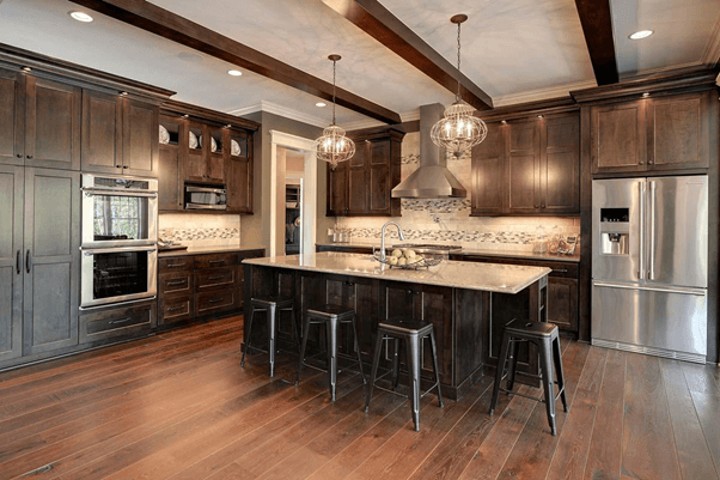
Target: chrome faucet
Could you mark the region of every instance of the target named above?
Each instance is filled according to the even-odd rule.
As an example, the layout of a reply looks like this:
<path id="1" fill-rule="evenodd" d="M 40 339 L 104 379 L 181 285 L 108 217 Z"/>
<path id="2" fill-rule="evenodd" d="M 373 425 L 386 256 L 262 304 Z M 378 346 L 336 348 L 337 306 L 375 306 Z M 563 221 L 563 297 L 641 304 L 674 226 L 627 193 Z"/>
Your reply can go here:
<path id="1" fill-rule="evenodd" d="M 389 221 L 384 224 L 381 229 L 381 242 L 379 260 L 384 262 L 386 259 L 385 244 L 385 240 L 386 230 L 389 225 L 393 225 L 397 227 L 399 239 L 401 240 L 405 240 L 404 234 L 399 224 Z"/>

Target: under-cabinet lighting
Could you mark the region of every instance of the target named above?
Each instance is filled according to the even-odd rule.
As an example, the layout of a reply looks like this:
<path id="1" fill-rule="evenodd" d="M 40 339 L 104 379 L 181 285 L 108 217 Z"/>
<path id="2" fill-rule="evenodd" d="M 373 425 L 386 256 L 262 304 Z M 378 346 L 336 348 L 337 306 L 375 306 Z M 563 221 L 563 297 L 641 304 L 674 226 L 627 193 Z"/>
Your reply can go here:
<path id="1" fill-rule="evenodd" d="M 24 72 L 30 72 L 33 70 L 29 67 L 25 66 L 20 69 Z"/>
<path id="2" fill-rule="evenodd" d="M 86 23 L 92 22 L 94 20 L 93 17 L 86 13 L 81 11 L 72 11 L 68 13 L 70 17 L 77 21 L 81 22 Z"/>
<path id="3" fill-rule="evenodd" d="M 629 38 L 633 40 L 637 40 L 646 38 L 652 35 L 655 32 L 652 30 L 639 30 L 629 35 Z"/>

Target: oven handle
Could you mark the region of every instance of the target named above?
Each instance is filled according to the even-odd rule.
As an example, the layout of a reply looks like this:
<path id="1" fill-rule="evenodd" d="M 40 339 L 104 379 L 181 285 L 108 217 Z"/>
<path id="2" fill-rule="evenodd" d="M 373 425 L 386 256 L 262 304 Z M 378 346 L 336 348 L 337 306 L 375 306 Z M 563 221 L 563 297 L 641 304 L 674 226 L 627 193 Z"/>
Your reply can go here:
<path id="1" fill-rule="evenodd" d="M 82 306 L 78 309 L 82 311 L 92 310 L 110 307 L 117 307 L 139 303 L 154 300 L 158 297 L 155 295 L 150 296 L 126 301 L 109 303 L 97 305 L 87 306 Z"/>
<path id="2" fill-rule="evenodd" d="M 87 196 L 99 195 L 112 196 L 129 196 L 133 197 L 156 198 L 158 197 L 158 192 L 144 190 L 132 189 L 113 190 L 92 188 L 88 187 L 82 187 L 81 189 L 85 194 Z"/>
<path id="3" fill-rule="evenodd" d="M 104 248 L 99 248 L 81 249 L 84 255 L 89 256 L 97 254 L 115 253 L 136 252 L 144 252 L 157 251 L 157 247 L 153 245 L 151 246 L 139 246 L 135 247 L 131 246 L 126 247 Z"/>
<path id="4" fill-rule="evenodd" d="M 200 204 L 192 203 L 188 202 L 187 204 L 186 202 L 186 209 L 190 209 L 203 210 L 205 209 L 210 210 L 225 210 L 227 209 L 227 205 L 223 204 L 224 205 L 214 205 Z"/>
<path id="5" fill-rule="evenodd" d="M 227 190 L 228 189 L 222 188 L 200 187 L 190 186 L 186 186 L 185 189 L 186 192 L 195 193 L 211 193 L 226 194 Z"/>

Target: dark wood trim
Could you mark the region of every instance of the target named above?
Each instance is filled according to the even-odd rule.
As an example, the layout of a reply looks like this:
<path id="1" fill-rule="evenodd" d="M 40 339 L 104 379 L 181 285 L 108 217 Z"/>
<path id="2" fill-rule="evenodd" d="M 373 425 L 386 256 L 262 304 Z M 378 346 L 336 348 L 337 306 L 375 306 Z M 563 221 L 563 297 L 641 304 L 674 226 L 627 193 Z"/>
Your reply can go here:
<path id="1" fill-rule="evenodd" d="M 313 76 L 227 37 L 143 0 L 72 0 L 73 2 L 162 37 L 202 52 L 326 100 L 332 100 L 333 87 L 331 83 Z M 341 88 L 337 88 L 336 97 L 337 104 L 372 118 L 391 124 L 402 122 L 399 114 Z"/>
<path id="2" fill-rule="evenodd" d="M 457 92 L 458 77 L 460 81 L 460 94 L 463 99 L 478 110 L 492 109 L 492 101 L 491 97 L 464 75 L 441 55 L 434 50 L 409 28 L 376 0 L 355 0 L 338 2 L 331 0 L 323 0 L 325 4 L 350 21 L 443 87 L 454 93 Z"/>
<path id="3" fill-rule="evenodd" d="M 259 123 L 236 116 L 194 105 L 173 100 L 165 101 L 161 106 L 161 113 L 172 115 L 175 114 L 183 116 L 187 115 L 192 119 L 199 119 L 204 121 L 211 120 L 223 125 L 231 124 L 234 127 L 239 127 L 253 131 L 257 131 L 261 127 Z"/>
<path id="4" fill-rule="evenodd" d="M 578 292 L 579 325 L 578 340 L 589 341 L 591 337 L 591 292 L 592 270 L 592 159 L 591 152 L 592 148 L 591 135 L 591 109 L 587 107 L 580 110 L 580 132 L 581 137 L 580 146 L 580 224 L 581 228 L 580 237 L 579 287 Z"/>
<path id="5" fill-rule="evenodd" d="M 481 117 L 484 121 L 488 122 L 506 120 L 512 120 L 539 115 L 548 115 L 558 113 L 563 113 L 577 110 L 579 108 L 576 102 L 570 96 L 551 99 L 504 106 L 482 112 Z"/>
<path id="6" fill-rule="evenodd" d="M 596 79 L 598 85 L 607 85 L 617 83 L 619 79 L 613 36 L 611 14 L 609 0 L 575 0 L 585 39 Z"/>
<path id="7" fill-rule="evenodd" d="M 61 76 L 73 83 L 78 83 L 82 86 L 90 86 L 94 88 L 102 86 L 112 89 L 116 93 L 123 91 L 136 95 L 154 97 L 169 97 L 175 94 L 176 92 L 90 68 L 80 65 L 15 47 L 0 43 L 0 62 L 16 68 L 28 67 L 32 69 L 34 75 L 43 74 L 50 74 L 54 76 Z"/>

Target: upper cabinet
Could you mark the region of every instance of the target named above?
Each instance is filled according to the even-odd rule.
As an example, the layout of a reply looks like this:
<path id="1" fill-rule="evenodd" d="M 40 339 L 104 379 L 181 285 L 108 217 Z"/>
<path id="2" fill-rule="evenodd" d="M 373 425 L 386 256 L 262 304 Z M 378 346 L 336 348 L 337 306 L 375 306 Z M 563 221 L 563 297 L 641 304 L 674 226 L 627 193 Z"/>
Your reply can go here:
<path id="1" fill-rule="evenodd" d="M 340 163 L 335 170 L 328 170 L 327 216 L 400 216 L 400 199 L 391 198 L 391 189 L 400 182 L 401 144 L 404 133 L 393 128 L 380 132 L 354 134 L 352 137 L 356 144 L 356 153 L 349 161 Z"/>
<path id="2" fill-rule="evenodd" d="M 0 69 L 0 129 L 0 163 L 53 168 L 78 170 L 80 166 L 80 126 L 81 92 L 79 87 L 42 77 L 35 76 L 30 73 L 8 69 Z"/>
<path id="3" fill-rule="evenodd" d="M 82 96 L 82 118 L 83 122 L 82 147 L 82 170 L 105 173 L 142 176 L 158 176 L 158 106 L 124 95 L 84 89 Z"/>
<path id="4" fill-rule="evenodd" d="M 192 120 L 189 124 L 188 153 L 185 164 L 185 177 L 189 180 L 199 182 L 207 182 L 221 184 L 225 183 L 224 165 L 226 155 L 229 145 L 226 128 L 214 125 L 200 123 Z"/>
<path id="5" fill-rule="evenodd" d="M 715 97 L 711 91 L 652 97 L 627 102 L 590 106 L 590 135 L 592 168 L 593 174 L 644 173 L 692 170 L 705 170 L 709 167 L 711 136 L 711 111 Z"/>
<path id="6" fill-rule="evenodd" d="M 472 162 L 472 188 L 471 215 L 579 214 L 580 192 L 580 125 L 578 112 L 574 111 L 503 122 L 493 122 L 488 125 L 488 135 L 485 141 L 473 149 Z"/>

